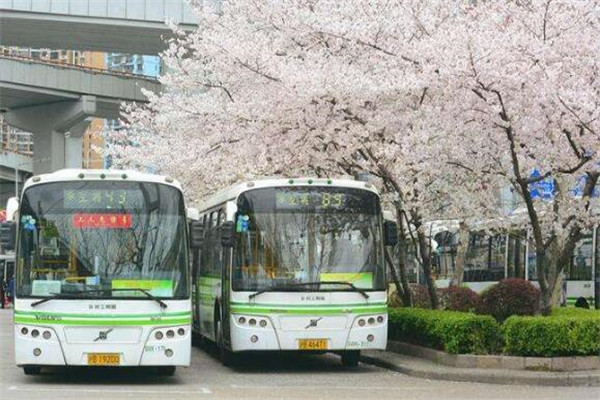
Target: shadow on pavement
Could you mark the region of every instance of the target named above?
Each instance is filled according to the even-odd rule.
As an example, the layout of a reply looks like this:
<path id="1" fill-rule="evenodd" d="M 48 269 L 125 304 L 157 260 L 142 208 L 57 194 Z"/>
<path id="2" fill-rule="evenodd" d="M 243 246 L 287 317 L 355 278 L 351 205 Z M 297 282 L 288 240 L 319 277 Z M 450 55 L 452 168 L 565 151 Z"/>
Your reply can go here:
<path id="1" fill-rule="evenodd" d="M 323 372 L 332 373 L 372 373 L 374 368 L 361 364 L 355 368 L 343 366 L 338 355 L 331 353 L 315 353 L 287 351 L 289 352 L 246 352 L 236 354 L 233 365 L 225 368 L 229 368 L 232 372 L 236 372 L 249 374 L 286 373 L 310 374 Z M 220 364 L 218 348 L 211 342 L 203 342 L 196 345 L 216 362 Z"/>
<path id="2" fill-rule="evenodd" d="M 159 386 L 166 385 L 170 385 L 179 382 L 178 376 L 179 370 L 171 377 L 159 375 L 155 369 L 151 367 L 120 367 L 116 368 L 106 367 L 44 367 L 40 375 L 27 377 L 32 382 L 51 384 L 62 384 L 66 383 L 73 384 L 112 384 L 116 385 L 129 384 L 141 384 L 145 385 L 150 384 Z"/>

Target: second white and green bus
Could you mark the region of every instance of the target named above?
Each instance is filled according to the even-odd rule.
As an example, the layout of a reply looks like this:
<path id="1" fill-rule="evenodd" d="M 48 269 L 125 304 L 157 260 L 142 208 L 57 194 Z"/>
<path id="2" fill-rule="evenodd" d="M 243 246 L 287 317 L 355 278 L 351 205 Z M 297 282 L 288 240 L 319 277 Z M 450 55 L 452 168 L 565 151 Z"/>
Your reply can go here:
<path id="1" fill-rule="evenodd" d="M 190 230 L 203 231 L 204 237 L 201 243 L 192 243 L 194 329 L 203 337 L 218 344 L 223 362 L 228 364 L 236 353 L 251 351 L 327 351 L 340 353 L 344 365 L 357 366 L 361 350 L 386 348 L 388 324 L 384 246 L 394 244 L 397 237 L 395 222 L 383 222 L 379 195 L 371 184 L 359 181 L 303 178 L 260 180 L 242 183 L 221 191 L 206 201 L 200 209 L 187 214 L 193 219 Z"/>

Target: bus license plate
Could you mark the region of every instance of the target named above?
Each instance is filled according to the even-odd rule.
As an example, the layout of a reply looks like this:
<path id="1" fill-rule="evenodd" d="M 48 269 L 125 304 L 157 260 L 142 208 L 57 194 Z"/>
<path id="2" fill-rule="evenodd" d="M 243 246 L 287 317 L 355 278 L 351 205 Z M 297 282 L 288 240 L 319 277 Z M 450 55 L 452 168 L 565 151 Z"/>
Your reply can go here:
<path id="1" fill-rule="evenodd" d="M 328 347 L 328 343 L 327 339 L 299 339 L 299 350 L 326 350 Z"/>
<path id="2" fill-rule="evenodd" d="M 108 353 L 87 353 L 87 364 L 97 366 L 107 366 L 120 365 L 120 354 Z"/>

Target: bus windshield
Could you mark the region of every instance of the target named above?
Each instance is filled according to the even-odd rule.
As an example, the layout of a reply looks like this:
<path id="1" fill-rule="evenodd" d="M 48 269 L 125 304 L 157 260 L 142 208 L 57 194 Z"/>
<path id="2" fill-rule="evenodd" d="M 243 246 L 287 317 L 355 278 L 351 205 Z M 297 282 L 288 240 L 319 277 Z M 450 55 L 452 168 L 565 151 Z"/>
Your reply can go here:
<path id="1" fill-rule="evenodd" d="M 183 299 L 189 297 L 186 234 L 183 198 L 180 190 L 167 185 L 145 182 L 105 181 L 70 181 L 36 185 L 26 190 L 23 195 L 19 219 L 19 243 L 17 257 L 17 297 L 42 297 L 77 294 L 77 298 L 117 298 L 148 299 L 143 290 L 158 298 Z"/>
<path id="2" fill-rule="evenodd" d="M 238 212 L 236 216 L 236 241 L 232 279 L 233 289 L 240 291 L 286 290 L 297 291 L 351 291 L 352 287 L 344 283 L 350 283 L 363 290 L 385 290 L 385 276 L 381 228 L 380 205 L 378 196 L 371 192 L 359 189 L 330 187 L 260 188 L 246 192 L 238 198 Z M 325 282 L 342 282 L 339 284 L 321 284 Z"/>

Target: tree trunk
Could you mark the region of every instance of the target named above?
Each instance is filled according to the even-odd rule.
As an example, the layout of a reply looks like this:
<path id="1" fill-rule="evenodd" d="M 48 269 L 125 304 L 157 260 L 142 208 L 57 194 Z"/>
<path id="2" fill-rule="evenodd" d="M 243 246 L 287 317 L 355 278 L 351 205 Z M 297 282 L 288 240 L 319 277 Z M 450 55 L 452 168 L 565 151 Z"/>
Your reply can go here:
<path id="1" fill-rule="evenodd" d="M 405 296 L 404 295 L 404 289 L 401 284 L 397 271 L 393 262 L 393 259 L 388 248 L 385 248 L 385 255 L 386 261 L 388 265 L 392 276 L 392 280 L 396 288 L 396 295 L 402 304 L 406 306 L 406 304 L 404 301 Z"/>
<path id="2" fill-rule="evenodd" d="M 429 294 L 431 307 L 433 309 L 437 309 L 439 304 L 436 289 L 435 282 L 432 275 L 431 263 L 430 246 L 430 240 L 424 233 L 421 229 L 417 229 L 417 234 L 419 250 L 425 279 Z"/>
<path id="3" fill-rule="evenodd" d="M 464 266 L 466 259 L 468 249 L 469 241 L 469 229 L 463 221 L 460 221 L 459 225 L 457 250 L 455 262 L 455 267 L 453 275 L 449 285 L 457 287 L 461 285 L 463 277 Z"/>
<path id="4" fill-rule="evenodd" d="M 540 313 L 547 316 L 551 314 L 552 307 L 558 305 L 562 288 L 562 281 L 561 276 L 565 267 L 570 261 L 576 245 L 578 241 L 582 239 L 582 234 L 580 228 L 574 227 L 565 242 L 561 245 L 554 243 L 546 248 L 538 250 L 536 245 L 536 252 L 539 260 L 539 254 L 543 254 L 543 263 L 538 263 L 538 281 L 540 284 L 541 297 L 540 302 Z"/>
<path id="5" fill-rule="evenodd" d="M 396 213 L 396 217 L 398 228 L 399 239 L 398 246 L 398 263 L 400 275 L 400 281 L 403 291 L 403 296 L 402 300 L 404 305 L 408 307 L 413 307 L 413 300 L 412 291 L 408 277 L 407 267 L 408 263 L 407 256 L 407 243 L 406 230 L 404 226 L 404 220 L 402 210 L 397 206 Z"/>

